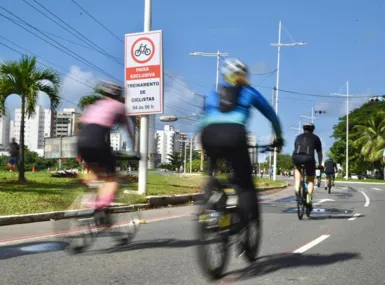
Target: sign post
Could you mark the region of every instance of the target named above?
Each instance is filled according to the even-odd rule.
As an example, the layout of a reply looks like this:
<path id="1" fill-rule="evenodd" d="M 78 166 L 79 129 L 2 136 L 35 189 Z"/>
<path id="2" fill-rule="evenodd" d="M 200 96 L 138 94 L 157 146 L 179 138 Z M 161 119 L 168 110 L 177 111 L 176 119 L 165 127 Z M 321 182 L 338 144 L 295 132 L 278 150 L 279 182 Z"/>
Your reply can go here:
<path id="1" fill-rule="evenodd" d="M 144 33 L 129 34 L 125 35 L 125 85 L 126 97 L 127 115 L 132 116 L 136 116 L 141 115 L 140 140 L 140 151 L 141 159 L 139 163 L 139 171 L 138 194 L 147 194 L 147 173 L 149 137 L 149 115 L 153 115 L 163 113 L 163 61 L 162 38 L 162 31 L 151 31 L 151 9 L 152 0 L 145 0 L 145 8 Z M 150 146 L 154 144 L 150 143 Z"/>

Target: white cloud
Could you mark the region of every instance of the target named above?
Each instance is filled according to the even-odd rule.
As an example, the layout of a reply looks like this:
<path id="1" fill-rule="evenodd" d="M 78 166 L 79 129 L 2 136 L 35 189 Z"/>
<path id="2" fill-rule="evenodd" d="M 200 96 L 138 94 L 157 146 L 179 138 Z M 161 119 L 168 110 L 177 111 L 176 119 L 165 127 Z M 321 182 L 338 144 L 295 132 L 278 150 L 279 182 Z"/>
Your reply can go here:
<path id="1" fill-rule="evenodd" d="M 255 74 L 261 74 L 266 73 L 271 71 L 273 70 L 269 70 L 269 67 L 267 63 L 265 62 L 257 62 L 257 63 L 251 66 L 250 67 L 250 73 Z"/>
<path id="2" fill-rule="evenodd" d="M 357 94 L 352 94 L 351 93 L 352 97 L 349 97 L 349 110 L 350 112 L 355 109 L 358 108 L 366 102 L 370 98 L 368 97 L 362 97 L 354 98 L 354 95 L 361 96 L 369 96 L 371 95 L 371 91 L 368 87 L 365 91 Z M 346 96 L 343 105 L 342 103 L 339 111 L 341 116 L 346 115 Z"/>
<path id="3" fill-rule="evenodd" d="M 98 81 L 98 79 L 92 72 L 82 71 L 80 67 L 73 65 L 70 69 L 69 73 L 62 79 L 62 84 L 60 94 L 63 99 L 60 107 L 76 107 L 73 103 L 77 104 L 80 98 L 91 93 L 92 90 L 90 86 L 94 86 Z M 44 98 L 47 100 L 49 98 Z"/>

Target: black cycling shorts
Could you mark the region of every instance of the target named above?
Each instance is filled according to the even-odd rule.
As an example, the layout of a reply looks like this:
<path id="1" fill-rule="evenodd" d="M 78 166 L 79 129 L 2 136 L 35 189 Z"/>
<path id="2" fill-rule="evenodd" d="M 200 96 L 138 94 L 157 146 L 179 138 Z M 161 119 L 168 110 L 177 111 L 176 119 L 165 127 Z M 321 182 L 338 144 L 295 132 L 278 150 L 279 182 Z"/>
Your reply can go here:
<path id="1" fill-rule="evenodd" d="M 307 176 L 314 177 L 315 175 L 316 170 L 315 161 L 311 156 L 304 154 L 293 154 L 292 159 L 294 165 L 298 168 L 302 165 L 305 165 L 305 172 Z"/>
<path id="2" fill-rule="evenodd" d="M 78 153 L 85 162 L 89 164 L 94 163 L 105 169 L 105 171 L 112 173 L 115 172 L 116 165 L 115 160 L 109 141 L 110 128 L 94 124 L 90 124 L 84 126 L 81 130 L 78 139 Z"/>

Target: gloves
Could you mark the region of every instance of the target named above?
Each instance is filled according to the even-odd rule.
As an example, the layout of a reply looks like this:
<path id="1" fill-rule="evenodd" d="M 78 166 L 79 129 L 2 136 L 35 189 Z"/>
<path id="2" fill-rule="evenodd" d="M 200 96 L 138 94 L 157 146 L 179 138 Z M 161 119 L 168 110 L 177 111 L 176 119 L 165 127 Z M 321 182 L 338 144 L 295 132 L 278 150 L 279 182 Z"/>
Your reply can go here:
<path id="1" fill-rule="evenodd" d="M 276 147 L 278 152 L 280 152 L 283 146 L 284 146 L 284 142 L 283 138 L 279 137 L 277 138 L 275 138 L 273 142 L 273 146 Z"/>

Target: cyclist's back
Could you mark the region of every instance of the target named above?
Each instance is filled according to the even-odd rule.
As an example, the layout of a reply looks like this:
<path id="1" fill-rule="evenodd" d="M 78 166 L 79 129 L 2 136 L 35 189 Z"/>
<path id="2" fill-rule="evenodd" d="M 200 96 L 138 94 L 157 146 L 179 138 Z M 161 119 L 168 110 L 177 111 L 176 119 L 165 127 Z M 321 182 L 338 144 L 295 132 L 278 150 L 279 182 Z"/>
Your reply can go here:
<path id="1" fill-rule="evenodd" d="M 322 145 L 320 140 L 318 136 L 310 132 L 305 132 L 297 136 L 295 142 L 294 146 L 293 159 L 295 165 L 303 164 L 306 165 L 306 171 L 308 176 L 315 176 L 315 156 L 314 158 L 315 151 L 320 152 L 322 151 Z"/>
<path id="2" fill-rule="evenodd" d="M 327 174 L 331 175 L 335 174 L 336 164 L 332 159 L 330 159 L 325 162 L 325 174 Z"/>
<path id="3" fill-rule="evenodd" d="M 202 120 L 202 145 L 210 160 L 209 172 L 211 175 L 218 159 L 223 158 L 230 162 L 235 173 L 234 182 L 236 185 L 239 196 L 239 203 L 242 217 L 247 220 L 256 216 L 253 210 L 257 209 L 257 198 L 252 177 L 252 168 L 248 148 L 246 125 L 247 120 L 249 116 L 249 109 L 253 107 L 257 108 L 262 114 L 272 122 L 275 131 L 279 140 L 282 144 L 280 123 L 274 111 L 268 103 L 258 91 L 248 85 L 247 75 L 248 75 L 247 67 L 241 62 L 237 60 L 226 60 L 223 70 L 227 84 L 221 86 L 219 92 L 214 91 L 209 93 L 206 99 L 205 110 L 205 114 Z"/>

